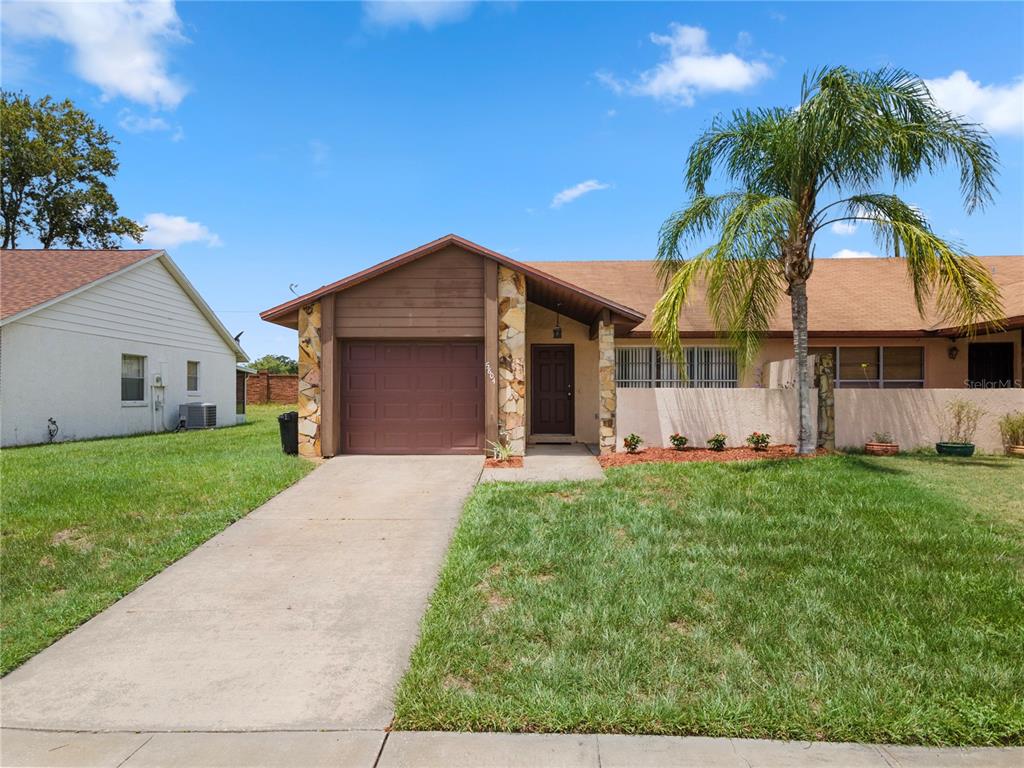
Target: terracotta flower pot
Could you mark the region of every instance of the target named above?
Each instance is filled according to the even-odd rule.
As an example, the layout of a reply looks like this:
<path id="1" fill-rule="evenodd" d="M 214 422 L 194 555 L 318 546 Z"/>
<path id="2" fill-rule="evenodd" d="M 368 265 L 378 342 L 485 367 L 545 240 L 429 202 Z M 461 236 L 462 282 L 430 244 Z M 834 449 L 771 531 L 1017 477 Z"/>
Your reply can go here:
<path id="1" fill-rule="evenodd" d="M 1024 458 L 1024 445 L 1009 445 L 1006 450 L 1007 454 L 1019 457 Z"/>
<path id="2" fill-rule="evenodd" d="M 866 442 L 864 448 L 865 452 L 869 455 L 882 456 L 889 456 L 896 455 L 899 451 L 899 444 L 892 443 Z"/>
<path id="3" fill-rule="evenodd" d="M 940 442 L 935 444 L 936 452 L 940 455 L 944 455 L 965 457 L 969 457 L 973 455 L 975 451 L 975 445 L 971 443 L 958 443 Z"/>

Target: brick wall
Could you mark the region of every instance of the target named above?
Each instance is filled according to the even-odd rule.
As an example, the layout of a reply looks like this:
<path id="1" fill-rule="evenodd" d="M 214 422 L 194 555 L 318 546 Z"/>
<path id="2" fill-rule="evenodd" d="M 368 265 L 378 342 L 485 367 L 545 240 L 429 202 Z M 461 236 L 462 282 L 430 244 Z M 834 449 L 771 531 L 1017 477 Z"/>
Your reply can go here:
<path id="1" fill-rule="evenodd" d="M 272 374 L 266 371 L 261 371 L 256 374 L 250 375 L 246 382 L 247 404 L 264 404 L 268 403 L 293 404 L 298 401 L 298 376 L 294 374 Z"/>

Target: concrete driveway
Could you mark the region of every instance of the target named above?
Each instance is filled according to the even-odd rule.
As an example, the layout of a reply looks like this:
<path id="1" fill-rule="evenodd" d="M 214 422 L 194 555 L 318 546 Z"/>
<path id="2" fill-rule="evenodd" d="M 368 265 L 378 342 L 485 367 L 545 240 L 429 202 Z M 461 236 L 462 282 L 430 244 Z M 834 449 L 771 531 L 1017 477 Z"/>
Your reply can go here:
<path id="1" fill-rule="evenodd" d="M 4 728 L 79 731 L 381 731 L 392 717 L 391 699 L 416 639 L 418 626 L 464 500 L 481 473 L 482 456 L 360 457 L 336 457 L 18 669 L 1 682 Z"/>

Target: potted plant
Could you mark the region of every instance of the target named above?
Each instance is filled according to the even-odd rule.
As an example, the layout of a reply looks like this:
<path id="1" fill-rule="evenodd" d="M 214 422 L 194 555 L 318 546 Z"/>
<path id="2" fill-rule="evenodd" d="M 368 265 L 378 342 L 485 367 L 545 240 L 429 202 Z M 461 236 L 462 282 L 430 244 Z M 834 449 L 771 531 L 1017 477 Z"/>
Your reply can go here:
<path id="1" fill-rule="evenodd" d="M 674 450 L 681 451 L 685 448 L 688 441 L 687 438 L 679 433 L 673 433 L 669 439 Z"/>
<path id="2" fill-rule="evenodd" d="M 623 444 L 628 454 L 635 454 L 643 440 L 636 433 L 631 433 L 623 439 Z"/>
<path id="3" fill-rule="evenodd" d="M 721 433 L 717 433 L 707 440 L 707 444 L 710 449 L 711 450 L 720 452 L 725 450 L 727 440 L 727 436 Z"/>
<path id="4" fill-rule="evenodd" d="M 770 434 L 758 432 L 755 431 L 746 438 L 746 442 L 756 451 L 763 451 L 767 449 L 770 441 Z"/>
<path id="5" fill-rule="evenodd" d="M 957 397 L 947 403 L 941 422 L 941 440 L 935 446 L 937 453 L 941 455 L 947 455 L 968 457 L 974 454 L 975 448 L 973 441 L 979 422 L 985 411 L 979 406 L 962 397 Z"/>
<path id="6" fill-rule="evenodd" d="M 999 421 L 999 428 L 1003 443 L 1007 454 L 1024 458 L 1024 411 L 1016 411 L 1004 415 Z"/>
<path id="7" fill-rule="evenodd" d="M 871 440 L 865 443 L 864 448 L 866 454 L 878 456 L 890 456 L 899 453 L 899 445 L 895 441 L 892 435 L 886 431 L 881 431 L 872 433 Z"/>

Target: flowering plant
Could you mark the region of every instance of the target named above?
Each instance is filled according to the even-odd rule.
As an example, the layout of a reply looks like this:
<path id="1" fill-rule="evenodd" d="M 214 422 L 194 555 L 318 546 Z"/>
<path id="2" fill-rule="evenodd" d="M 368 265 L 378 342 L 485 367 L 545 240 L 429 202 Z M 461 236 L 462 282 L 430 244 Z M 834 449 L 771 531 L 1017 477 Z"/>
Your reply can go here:
<path id="1" fill-rule="evenodd" d="M 682 450 L 686 446 L 688 439 L 684 436 L 678 433 L 673 433 L 669 439 L 674 450 Z"/>
<path id="2" fill-rule="evenodd" d="M 722 451 L 725 449 L 728 437 L 721 433 L 717 433 L 707 440 L 707 444 L 711 450 L 718 451 Z"/>
<path id="3" fill-rule="evenodd" d="M 752 449 L 760 451 L 764 450 L 768 447 L 770 439 L 770 435 L 766 433 L 755 432 L 754 432 L 746 438 L 746 442 L 754 448 Z"/>
<path id="4" fill-rule="evenodd" d="M 636 453 L 640 445 L 643 441 L 639 436 L 634 433 L 632 433 L 624 438 L 623 443 L 627 453 Z"/>

